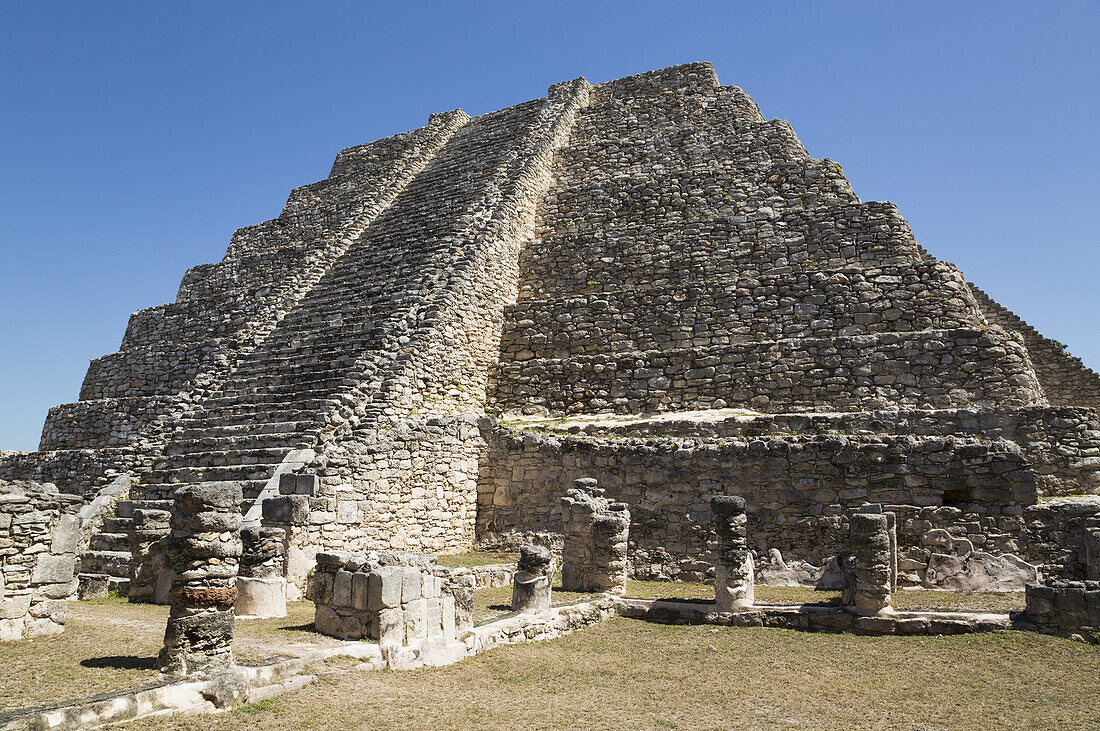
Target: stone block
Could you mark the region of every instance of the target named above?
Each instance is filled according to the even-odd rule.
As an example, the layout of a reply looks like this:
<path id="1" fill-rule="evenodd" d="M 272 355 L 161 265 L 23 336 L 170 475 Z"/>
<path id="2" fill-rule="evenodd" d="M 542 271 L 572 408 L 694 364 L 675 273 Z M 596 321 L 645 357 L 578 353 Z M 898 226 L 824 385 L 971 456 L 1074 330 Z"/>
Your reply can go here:
<path id="1" fill-rule="evenodd" d="M 309 497 L 302 495 L 284 495 L 265 499 L 262 504 L 262 518 L 265 523 L 279 523 L 295 525 L 304 525 L 310 523 L 310 516 Z"/>
<path id="2" fill-rule="evenodd" d="M 377 637 L 380 644 L 390 644 L 403 645 L 405 641 L 405 623 L 403 611 L 399 608 L 387 608 L 378 612 L 377 617 L 378 622 Z"/>
<path id="3" fill-rule="evenodd" d="M 443 595 L 440 600 L 440 609 L 443 637 L 449 640 L 455 638 L 457 634 L 456 615 L 456 605 L 454 597 L 449 595 Z"/>
<path id="4" fill-rule="evenodd" d="M 427 637 L 428 599 L 417 599 L 404 606 L 404 619 L 406 643 L 409 644 Z"/>
<path id="5" fill-rule="evenodd" d="M 322 605 L 316 605 L 314 627 L 320 633 L 328 636 L 337 637 L 341 637 L 342 633 L 342 622 L 340 616 L 335 610 L 328 606 Z"/>
<path id="6" fill-rule="evenodd" d="M 73 580 L 75 566 L 75 558 L 71 555 L 56 555 L 44 553 L 39 554 L 31 581 L 32 584 L 67 584 Z"/>
<path id="7" fill-rule="evenodd" d="M 436 598 L 425 599 L 427 604 L 426 629 L 427 638 L 436 638 L 444 636 L 443 631 L 441 605 L 440 599 Z"/>
<path id="8" fill-rule="evenodd" d="M 369 574 L 368 595 L 368 608 L 372 611 L 378 611 L 382 609 L 400 607 L 401 603 L 404 576 L 403 567 L 395 566 L 386 566 L 377 569 Z"/>
<path id="9" fill-rule="evenodd" d="M 340 571 L 335 574 L 334 579 L 332 604 L 339 608 L 352 606 L 352 593 L 353 573 L 346 571 Z"/>
<path id="10" fill-rule="evenodd" d="M 356 610 L 365 611 L 369 609 L 369 573 L 358 572 L 353 575 L 352 592 L 352 605 Z"/>
<path id="11" fill-rule="evenodd" d="M 287 613 L 286 604 L 287 582 L 285 578 L 272 578 L 238 577 L 236 585 L 238 593 L 235 605 L 236 618 L 266 618 L 285 617 Z"/>
<path id="12" fill-rule="evenodd" d="M 56 554 L 74 554 L 79 547 L 80 539 L 80 518 L 75 515 L 64 514 L 60 516 L 52 534 L 51 553 Z"/>
<path id="13" fill-rule="evenodd" d="M 404 567 L 402 570 L 403 575 L 402 588 L 402 603 L 407 603 L 419 598 L 430 595 L 425 589 L 430 589 L 432 576 L 428 575 L 422 575 L 421 571 L 415 567 Z"/>
<path id="14" fill-rule="evenodd" d="M 1087 591 L 1085 595 L 1086 612 L 1088 619 L 1088 624 L 1100 627 L 1100 590 L 1094 590 L 1092 591 Z"/>

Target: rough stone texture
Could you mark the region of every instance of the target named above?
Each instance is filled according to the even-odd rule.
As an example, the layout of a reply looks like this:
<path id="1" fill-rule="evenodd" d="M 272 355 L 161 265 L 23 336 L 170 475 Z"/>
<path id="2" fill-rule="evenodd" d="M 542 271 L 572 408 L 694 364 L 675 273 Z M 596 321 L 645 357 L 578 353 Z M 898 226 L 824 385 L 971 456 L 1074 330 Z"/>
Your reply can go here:
<path id="1" fill-rule="evenodd" d="M 841 604 L 862 615 L 874 615 L 889 611 L 891 607 L 891 594 L 895 588 L 897 567 L 896 515 L 882 511 L 880 505 L 875 513 L 869 508 L 863 508 L 849 516 L 849 550 L 842 556 L 841 567 L 845 574 L 845 581 Z"/>
<path id="2" fill-rule="evenodd" d="M 318 632 L 345 640 L 372 639 L 389 646 L 412 646 L 433 638 L 453 643 L 457 636 L 455 589 L 465 583 L 448 581 L 445 570 L 441 571 L 432 555 L 412 552 L 390 551 L 363 553 L 319 553 L 313 580 L 313 600 L 316 606 L 315 625 Z M 468 600 L 471 606 L 462 608 L 464 627 L 472 607 L 472 589 Z"/>
<path id="3" fill-rule="evenodd" d="M 172 570 L 170 599 L 171 609 L 165 633 L 164 646 L 158 658 L 158 668 L 168 674 L 216 673 L 233 665 L 231 648 L 234 628 L 234 604 L 237 598 L 236 582 L 242 548 L 240 533 L 241 519 L 239 511 L 241 492 L 239 484 L 231 482 L 209 482 L 182 487 L 176 492 L 170 537 L 165 543 L 165 553 Z"/>
<path id="4" fill-rule="evenodd" d="M 265 618 L 286 616 L 285 539 L 285 530 L 278 528 L 253 528 L 241 529 L 242 551 L 237 582 L 237 596 L 235 610 L 237 618 Z"/>
<path id="5" fill-rule="evenodd" d="M 472 118 L 458 110 L 433 116 L 419 129 L 341 151 L 327 179 L 294 190 L 278 218 L 236 231 L 222 260 L 187 271 L 175 302 L 134 313 L 118 351 L 92 361 L 77 401 L 50 410 L 38 452 L 0 454 L 0 479 L 35 479 L 90 497 L 124 474 L 141 478 L 131 489 L 132 513 L 100 529 L 88 573 L 129 579 L 134 600 L 164 600 L 171 580 L 163 548 L 175 490 L 214 480 L 240 483 L 248 522 L 285 530 L 287 597 L 301 597 L 317 552 L 377 547 L 450 552 L 511 536 L 560 531 L 560 485 L 590 475 L 632 511 L 628 561 L 639 576 L 701 578 L 712 569 L 707 544 L 710 494 L 746 496 L 751 546 L 762 560 L 769 550 L 823 570 L 847 530 L 845 514 L 865 499 L 886 503 L 898 514 L 904 575 L 923 584 L 932 561 L 919 536 L 940 527 L 994 556 L 1010 554 L 1067 578 L 1085 575 L 1084 533 L 1061 530 L 1035 496 L 1100 492 L 1100 429 L 1097 377 L 919 246 L 896 206 L 859 200 L 835 162 L 811 158 L 787 122 L 766 119 L 744 90 L 721 86 L 711 66 L 697 62 L 590 86 L 583 78 L 551 86 L 545 97 Z M 672 439 L 620 439 L 611 431 L 576 440 L 507 434 L 477 420 L 482 415 L 671 413 L 732 408 L 754 409 L 757 433 L 715 434 L 688 418 Z M 801 418 L 839 435 L 784 433 Z M 1059 507 L 1076 527 L 1092 521 L 1085 511 Z M 902 519 L 933 524 L 906 530 Z M 975 519 L 936 513 L 949 507 Z"/>
<path id="6" fill-rule="evenodd" d="M 562 551 L 562 589 L 566 591 L 623 593 L 628 574 L 628 539 L 630 523 L 630 513 L 626 504 L 601 497 L 604 491 L 597 487 L 597 481 L 589 477 L 575 480 L 574 485 L 561 500 L 562 525 L 564 537 Z"/>
<path id="7" fill-rule="evenodd" d="M 1091 580 L 1100 581 L 1100 529 L 1091 529 L 1086 531 L 1086 579 Z"/>
<path id="8" fill-rule="evenodd" d="M 1026 588 L 1026 615 L 1029 620 L 1044 630 L 1059 634 L 1075 636 L 1100 645 L 1100 581 L 1052 581 L 1045 584 L 1029 584 Z"/>
<path id="9" fill-rule="evenodd" d="M 512 610 L 520 613 L 533 614 L 549 612 L 551 604 L 551 592 L 554 570 L 554 558 L 545 546 L 529 545 L 522 547 L 519 561 L 513 579 L 513 589 L 511 603 Z"/>
<path id="10" fill-rule="evenodd" d="M 1022 513 L 1035 500 L 1036 476 L 1013 443 L 975 438 L 805 434 L 741 439 L 669 437 L 604 439 L 584 436 L 544 434 L 495 428 L 489 433 L 490 453 L 479 486 L 479 530 L 483 536 L 556 530 L 561 521 L 560 486 L 585 475 L 597 479 L 609 498 L 631 505 L 630 558 L 634 575 L 640 578 L 705 580 L 714 566 L 709 539 L 711 494 L 738 494 L 746 499 L 750 547 L 762 558 L 774 547 L 790 560 L 803 560 L 819 566 L 843 552 L 847 513 L 868 501 L 885 504 L 901 518 L 920 514 L 928 527 L 914 526 L 900 537 L 900 550 L 922 549 L 921 536 L 932 528 L 972 527 L 976 543 L 1053 567 L 1071 559 L 1059 557 L 1059 539 L 1044 529 L 1031 541 Z M 961 518 L 971 513 L 981 516 L 976 524 Z"/>
<path id="11" fill-rule="evenodd" d="M 742 497 L 721 495 L 712 497 L 710 501 L 713 531 L 717 540 L 714 584 L 715 588 L 716 604 L 724 611 L 733 611 L 753 605 L 755 580 L 753 557 L 748 547 L 747 532 L 746 503 Z"/>
<path id="12" fill-rule="evenodd" d="M 76 554 L 80 539 L 79 497 L 59 493 L 54 484 L 0 480 L 0 641 L 62 632 L 64 628 L 66 604 L 76 594 L 78 583 L 75 576 Z"/>

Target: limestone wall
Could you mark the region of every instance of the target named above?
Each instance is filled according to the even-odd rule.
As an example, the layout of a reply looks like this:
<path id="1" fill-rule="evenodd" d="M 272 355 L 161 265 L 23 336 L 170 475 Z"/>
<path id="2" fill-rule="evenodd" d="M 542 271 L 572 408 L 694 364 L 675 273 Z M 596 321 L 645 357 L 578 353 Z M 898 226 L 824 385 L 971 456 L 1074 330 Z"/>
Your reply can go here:
<path id="1" fill-rule="evenodd" d="M 1100 415 L 1092 408 L 1035 406 L 1018 408 L 1000 407 L 949 409 L 890 409 L 881 411 L 823 414 L 800 414 L 736 415 L 721 419 L 678 418 L 649 419 L 623 424 L 607 423 L 586 425 L 582 431 L 590 436 L 623 437 L 695 436 L 740 438 L 792 434 L 845 434 L 868 433 L 925 436 L 961 435 L 981 439 L 1004 439 L 1018 444 L 1040 477 L 1040 493 L 1047 496 L 1098 492 L 1100 484 Z"/>
<path id="2" fill-rule="evenodd" d="M 508 315 L 511 324 L 502 343 L 503 360 L 525 360 L 590 355 L 609 350 L 613 352 L 705 347 L 763 340 L 898 331 L 976 327 L 982 324 L 960 274 L 944 264 L 920 264 L 866 269 L 851 269 L 835 272 L 796 271 L 786 274 L 739 275 L 709 281 L 660 286 L 645 283 L 606 292 L 543 300 L 524 300 L 509 308 Z"/>
<path id="3" fill-rule="evenodd" d="M 731 346 L 584 356 L 563 359 L 502 362 L 491 406 L 494 410 L 558 414 L 609 411 L 633 413 L 741 406 L 764 411 L 849 411 L 881 409 L 889 405 L 938 408 L 968 405 L 1030 405 L 1046 403 L 1023 346 L 991 330 L 962 329 L 815 339 L 788 340 Z"/>
<path id="4" fill-rule="evenodd" d="M 65 620 L 66 600 L 74 597 L 78 586 L 75 574 L 76 553 L 80 540 L 80 522 L 77 513 L 83 500 L 79 497 L 60 493 L 50 484 L 0 480 L 0 641 L 62 632 Z"/>
<path id="5" fill-rule="evenodd" d="M 630 547 L 634 575 L 643 578 L 702 578 L 709 569 L 709 496 L 717 494 L 741 495 L 748 501 L 750 545 L 763 557 L 770 548 L 817 565 L 838 553 L 837 537 L 845 513 L 866 501 L 917 506 L 974 505 L 984 513 L 1017 515 L 1035 501 L 1037 478 L 1014 443 L 950 437 L 832 436 L 792 436 L 764 439 L 665 438 L 653 439 L 595 439 L 495 429 L 489 432 L 489 454 L 483 461 L 478 490 L 478 538 L 489 542 L 512 534 L 560 530 L 560 499 L 575 478 L 595 477 L 610 498 L 627 503 L 632 516 Z"/>

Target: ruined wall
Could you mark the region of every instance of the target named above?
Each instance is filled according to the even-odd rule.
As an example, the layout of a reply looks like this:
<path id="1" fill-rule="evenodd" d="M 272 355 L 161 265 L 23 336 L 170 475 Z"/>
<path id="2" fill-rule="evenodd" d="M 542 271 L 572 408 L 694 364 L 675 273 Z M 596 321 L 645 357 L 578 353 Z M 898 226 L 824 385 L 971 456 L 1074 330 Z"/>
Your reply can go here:
<path id="1" fill-rule="evenodd" d="M 83 500 L 79 497 L 59 493 L 54 485 L 0 480 L 0 641 L 62 632 L 65 620 L 66 600 L 74 597 L 78 586 L 75 574 L 76 553 L 80 540 L 80 522 L 77 513 Z"/>
<path id="2" fill-rule="evenodd" d="M 1036 406 L 1019 408 L 1004 407 L 925 410 L 903 409 L 851 413 L 736 415 L 720 419 L 665 418 L 658 420 L 647 419 L 629 423 L 594 423 L 575 430 L 594 437 L 637 437 L 684 436 L 745 438 L 792 434 L 848 434 L 869 433 L 923 436 L 964 436 L 983 440 L 1004 439 L 1018 444 L 1039 476 L 1040 494 L 1048 496 L 1089 493 L 1100 491 L 1100 416 L 1094 408 Z"/>
<path id="3" fill-rule="evenodd" d="M 632 516 L 630 543 L 634 575 L 643 578 L 702 578 L 709 569 L 709 496 L 716 494 L 740 495 L 748 501 L 750 545 L 763 557 L 771 547 L 787 556 L 820 564 L 838 552 L 837 539 L 846 512 L 866 501 L 892 505 L 937 506 L 947 503 L 993 515 L 1018 515 L 1035 500 L 1037 477 L 1014 443 L 961 438 L 871 435 L 793 436 L 743 440 L 704 438 L 598 439 L 493 429 L 489 434 L 489 454 L 482 462 L 478 491 L 478 538 L 488 544 L 515 534 L 561 530 L 560 498 L 576 478 L 593 477 L 607 490 L 607 497 L 627 503 Z"/>

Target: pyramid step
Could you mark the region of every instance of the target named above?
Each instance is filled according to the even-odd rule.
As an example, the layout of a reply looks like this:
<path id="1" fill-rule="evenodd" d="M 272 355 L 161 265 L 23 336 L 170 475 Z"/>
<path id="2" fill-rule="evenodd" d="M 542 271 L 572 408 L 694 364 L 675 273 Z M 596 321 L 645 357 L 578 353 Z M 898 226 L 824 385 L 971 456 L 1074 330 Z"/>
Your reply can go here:
<path id="1" fill-rule="evenodd" d="M 128 577 L 131 558 L 131 553 L 127 551 L 116 551 L 99 550 L 95 551 L 87 551 L 81 555 L 79 564 L 81 573 L 104 574 L 119 577 Z"/>
<path id="2" fill-rule="evenodd" d="M 108 517 L 103 519 L 100 528 L 103 533 L 116 534 L 128 534 L 133 522 L 131 517 L 124 518 L 115 516 L 117 517 Z"/>
<path id="3" fill-rule="evenodd" d="M 501 362 L 491 405 L 497 411 L 554 414 L 614 412 L 635 413 L 740 407 L 775 413 L 805 411 L 871 411 L 895 405 L 908 408 L 948 408 L 964 406 L 1016 406 L 1043 405 L 1045 401 L 1022 346 L 992 330 L 956 329 L 827 338 L 803 338 L 715 347 Z"/>
<path id="4" fill-rule="evenodd" d="M 100 532 L 93 535 L 89 542 L 89 551 L 94 552 L 98 551 L 117 552 L 129 552 L 130 548 L 130 538 L 128 533 L 108 533 Z"/>
<path id="5" fill-rule="evenodd" d="M 287 431 L 274 434 L 246 434 L 238 436 L 212 435 L 201 438 L 183 439 L 175 438 L 171 440 L 164 452 L 168 456 L 208 451 L 238 451 L 270 448 L 289 449 L 303 448 L 313 442 L 313 437 L 320 433 L 320 429 L 314 429 L 309 432 L 292 433 Z"/>

